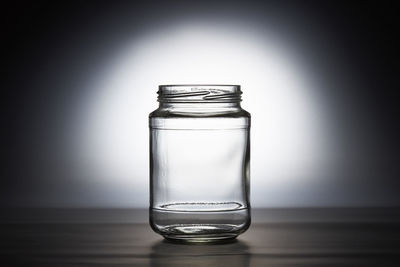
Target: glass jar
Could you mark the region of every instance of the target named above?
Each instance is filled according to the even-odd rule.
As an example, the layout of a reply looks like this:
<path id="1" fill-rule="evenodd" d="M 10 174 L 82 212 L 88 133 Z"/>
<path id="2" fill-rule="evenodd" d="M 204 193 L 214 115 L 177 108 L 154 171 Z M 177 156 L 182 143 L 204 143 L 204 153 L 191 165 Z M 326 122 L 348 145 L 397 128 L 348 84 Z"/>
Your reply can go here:
<path id="1" fill-rule="evenodd" d="M 160 85 L 158 93 L 159 108 L 149 114 L 150 140 L 150 224 L 153 230 L 166 238 L 191 242 L 207 242 L 234 238 L 245 231 L 250 224 L 249 181 L 250 138 L 249 134 L 250 126 L 250 114 L 241 108 L 240 104 L 242 92 L 239 85 Z"/>

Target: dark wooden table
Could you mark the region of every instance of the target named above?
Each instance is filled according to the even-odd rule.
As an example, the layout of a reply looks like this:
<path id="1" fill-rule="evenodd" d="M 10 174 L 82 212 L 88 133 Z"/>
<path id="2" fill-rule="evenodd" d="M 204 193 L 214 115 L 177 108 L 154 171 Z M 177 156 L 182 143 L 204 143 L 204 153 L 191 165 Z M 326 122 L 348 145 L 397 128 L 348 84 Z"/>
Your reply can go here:
<path id="1" fill-rule="evenodd" d="M 193 245 L 178 244 L 166 242 L 151 230 L 146 221 L 146 210 L 110 209 L 82 209 L 78 210 L 68 209 L 24 209 L 2 210 L 0 236 L 0 266 L 91 266 L 95 265 L 110 266 L 277 266 L 400 266 L 400 212 L 397 208 L 385 209 L 270 209 L 253 211 L 253 223 L 249 230 L 239 237 L 237 241 L 225 244 Z"/>

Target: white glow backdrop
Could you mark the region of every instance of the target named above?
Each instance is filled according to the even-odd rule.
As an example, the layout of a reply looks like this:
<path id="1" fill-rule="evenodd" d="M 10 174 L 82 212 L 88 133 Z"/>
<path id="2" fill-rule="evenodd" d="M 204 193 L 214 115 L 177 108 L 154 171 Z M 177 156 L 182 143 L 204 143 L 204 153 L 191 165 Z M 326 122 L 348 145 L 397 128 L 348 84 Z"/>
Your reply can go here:
<path id="1" fill-rule="evenodd" d="M 82 107 L 80 125 L 75 125 L 78 141 L 75 150 L 82 169 L 87 172 L 86 182 L 100 188 L 107 188 L 101 199 L 96 201 L 97 205 L 148 207 L 148 185 L 149 187 L 148 114 L 157 107 L 156 96 L 157 87 L 161 84 L 211 83 L 220 84 L 240 84 L 244 93 L 242 106 L 252 114 L 251 145 L 251 198 L 253 207 L 276 206 L 296 206 L 307 193 L 310 186 L 327 177 L 323 172 L 331 158 L 332 140 L 324 119 L 326 115 L 318 99 L 318 84 L 304 65 L 296 56 L 296 52 L 272 32 L 244 24 L 218 24 L 205 21 L 170 25 L 147 31 L 128 42 L 116 53 L 112 62 L 101 68 L 99 76 L 93 84 L 91 91 Z"/>

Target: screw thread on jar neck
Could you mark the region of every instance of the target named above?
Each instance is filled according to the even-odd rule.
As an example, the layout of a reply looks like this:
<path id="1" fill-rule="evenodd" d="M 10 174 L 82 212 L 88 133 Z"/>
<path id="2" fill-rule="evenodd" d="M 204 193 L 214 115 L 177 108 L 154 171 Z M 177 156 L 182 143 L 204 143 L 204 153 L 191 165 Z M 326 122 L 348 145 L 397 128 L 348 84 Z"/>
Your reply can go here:
<path id="1" fill-rule="evenodd" d="M 160 104 L 165 103 L 216 103 L 226 103 L 239 104 L 241 101 L 241 96 L 242 92 L 240 89 L 240 85 L 212 85 L 206 84 L 204 85 L 198 84 L 186 85 L 160 85 L 158 93 L 158 100 Z"/>

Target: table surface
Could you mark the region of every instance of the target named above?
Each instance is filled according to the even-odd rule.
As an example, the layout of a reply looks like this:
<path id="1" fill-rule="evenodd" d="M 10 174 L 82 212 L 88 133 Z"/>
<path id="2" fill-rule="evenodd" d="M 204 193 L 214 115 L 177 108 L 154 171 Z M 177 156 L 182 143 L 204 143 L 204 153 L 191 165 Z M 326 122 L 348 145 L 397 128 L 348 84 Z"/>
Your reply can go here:
<path id="1" fill-rule="evenodd" d="M 384 209 L 367 209 L 266 209 L 253 211 L 253 222 L 249 230 L 243 234 L 234 242 L 223 244 L 209 244 L 193 245 L 170 243 L 152 231 L 146 221 L 147 212 L 143 210 L 115 209 L 35 209 L 3 210 L 0 217 L 0 266 L 20 265 L 27 266 L 182 266 L 358 266 L 400 266 L 400 212 L 398 208 Z"/>

